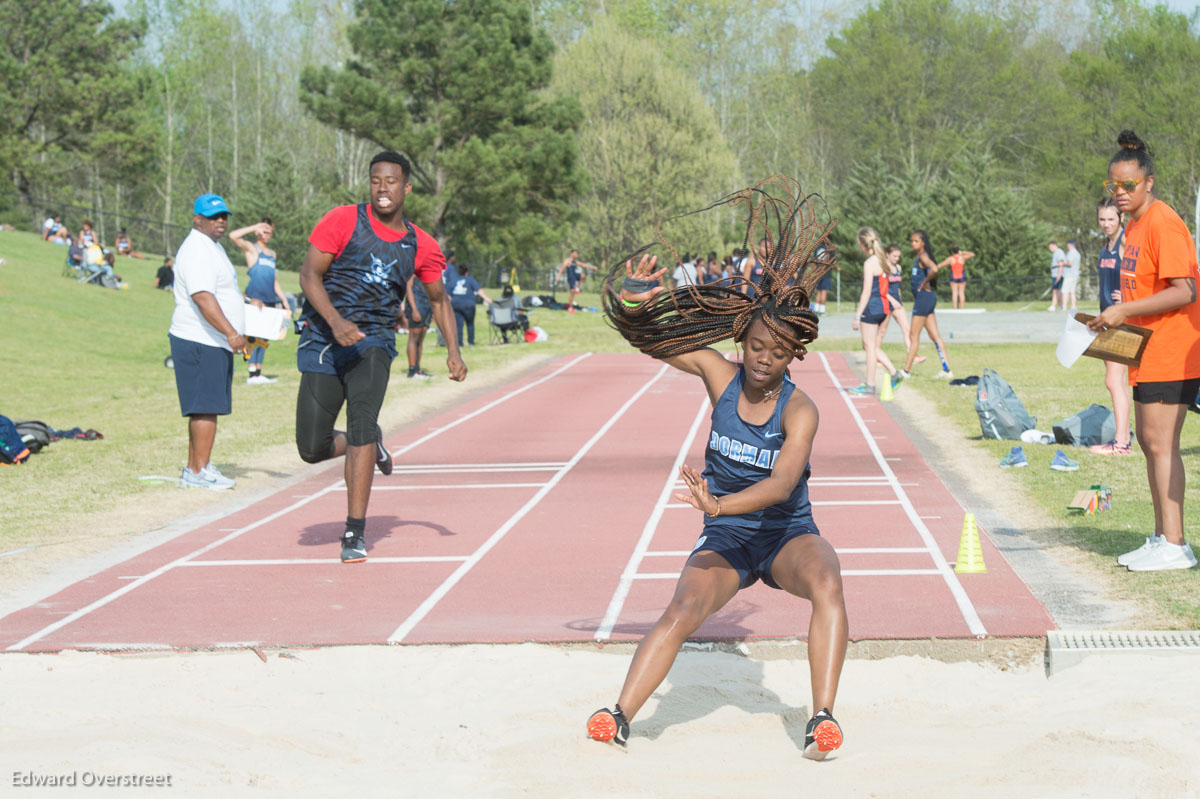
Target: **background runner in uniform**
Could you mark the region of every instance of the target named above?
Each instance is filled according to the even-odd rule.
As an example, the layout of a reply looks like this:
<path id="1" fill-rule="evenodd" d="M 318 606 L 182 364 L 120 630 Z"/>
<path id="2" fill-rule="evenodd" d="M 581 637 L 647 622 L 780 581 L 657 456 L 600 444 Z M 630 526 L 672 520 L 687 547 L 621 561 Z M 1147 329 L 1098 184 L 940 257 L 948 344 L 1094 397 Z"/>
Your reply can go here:
<path id="1" fill-rule="evenodd" d="M 951 256 L 938 264 L 939 269 L 950 268 L 950 285 L 952 297 L 952 307 L 957 309 L 965 307 L 965 286 L 966 282 L 965 269 L 965 261 L 976 256 L 973 252 L 959 249 L 958 247 L 951 247 Z"/>
<path id="2" fill-rule="evenodd" d="M 899 265 L 901 254 L 901 248 L 896 244 L 890 244 L 885 247 L 885 272 L 888 278 L 888 294 L 889 312 L 886 319 L 880 324 L 878 335 L 879 346 L 881 346 L 887 330 L 890 320 L 895 319 L 900 328 L 903 341 L 907 349 L 910 333 L 910 326 L 907 312 L 904 307 L 901 295 L 901 286 L 903 279 L 903 272 Z M 926 359 L 922 356 L 918 356 L 914 363 L 921 363 Z"/>
<path id="3" fill-rule="evenodd" d="M 910 245 L 915 255 L 912 271 L 911 286 L 914 296 L 908 355 L 902 377 L 906 379 L 917 356 L 921 331 L 926 330 L 937 351 L 943 368 L 935 377 L 949 379 L 953 377 L 945 353 L 945 346 L 938 330 L 935 314 L 936 302 L 936 277 L 939 267 L 934 260 L 927 232 L 918 229 L 910 235 Z"/>
<path id="4" fill-rule="evenodd" d="M 239 229 L 230 234 L 231 239 L 242 251 L 248 267 L 248 283 L 243 294 L 250 302 L 258 307 L 282 308 L 287 314 L 291 314 L 290 304 L 277 279 L 276 253 L 269 247 L 274 231 L 273 221 L 268 217 L 263 217 L 258 224 Z M 262 366 L 265 356 L 265 348 L 256 345 L 251 352 L 247 384 L 262 384 L 275 383 L 275 379 L 262 375 Z M 252 232 L 256 239 L 250 242 L 247 238 Z"/>
<path id="5" fill-rule="evenodd" d="M 1113 198 L 1107 196 L 1097 204 L 1098 223 L 1104 236 L 1104 241 L 1099 252 L 1097 270 L 1100 312 L 1121 301 L 1120 271 L 1121 252 L 1124 242 L 1124 233 L 1121 222 L 1122 215 Z M 1105 360 L 1105 384 L 1112 398 L 1116 429 L 1114 441 L 1090 447 L 1092 453 L 1104 455 L 1133 455 L 1130 425 L 1131 404 L 1126 365 Z"/>
<path id="6" fill-rule="evenodd" d="M 1098 331 L 1128 322 L 1154 330 L 1138 366 L 1129 368 L 1138 441 L 1146 458 L 1148 481 L 1155 514 L 1155 532 L 1142 547 L 1119 557 L 1117 562 L 1135 572 L 1192 568 L 1198 560 L 1184 538 L 1183 513 L 1186 477 L 1180 450 L 1180 436 L 1187 408 L 1200 391 L 1200 304 L 1197 300 L 1198 271 L 1194 240 L 1177 212 L 1153 196 L 1155 174 L 1153 160 L 1144 142 L 1128 129 L 1117 138 L 1121 148 L 1111 159 L 1105 188 L 1113 195 L 1119 210 L 1128 214 L 1121 268 L 1122 302 L 1110 306 L 1088 325 Z"/>
<path id="7" fill-rule="evenodd" d="M 433 309 L 433 318 L 447 341 L 449 378 L 461 382 L 467 374 L 453 332 L 453 319 L 442 283 L 443 256 L 436 240 L 403 218 L 404 199 L 411 190 L 409 161 L 394 152 L 376 154 L 370 165 L 370 203 L 333 208 L 314 228 L 299 279 L 306 299 L 296 360 L 302 374 L 297 406 L 297 446 L 303 461 L 314 463 L 344 455 L 348 512 L 341 556 L 344 563 L 366 560 L 365 520 L 375 465 L 385 476 L 393 467 L 377 419 L 387 388 L 391 363 L 395 355 L 395 309 L 412 274 L 423 283 Z M 333 429 L 342 405 L 347 404 L 347 427 L 344 432 Z"/>
<path id="8" fill-rule="evenodd" d="M 818 317 L 808 306 L 813 286 L 835 257 L 831 251 L 822 262 L 813 259 L 811 243 L 802 251 L 795 242 L 827 238 L 832 222 L 819 229 L 797 185 L 794 202 L 806 205 L 793 220 L 802 230 L 784 231 L 780 220 L 774 256 L 753 300 L 726 284 L 679 287 L 667 293 L 649 287 L 665 270 L 655 270 L 656 260 L 643 256 L 635 269 L 629 262 L 619 296 L 610 282 L 603 296 L 605 313 L 618 331 L 638 349 L 702 380 L 713 406 L 704 473 L 682 465 L 681 475 L 690 492 L 675 497 L 704 512 L 704 529 L 680 575 L 672 602 L 637 648 L 616 705 L 593 713 L 587 724 L 591 738 L 625 744 L 630 722 L 666 676 L 684 640 L 740 590 L 758 581 L 813 602 L 808 640 L 814 714 L 807 727 L 804 756 L 819 760 L 841 745 L 842 733 L 831 713 L 847 645 L 848 626 L 838 560 L 832 546 L 817 533 L 808 496 L 809 458 L 819 419 L 815 403 L 787 378 L 787 367 L 817 336 Z M 737 365 L 706 345 L 731 337 L 743 346 L 744 364 Z M 733 198 L 752 206 L 750 225 L 754 225 L 753 190 L 746 190 Z M 791 218 L 787 209 L 771 206 L 785 220 Z"/>
<path id="9" fill-rule="evenodd" d="M 597 270 L 596 266 L 578 260 L 578 250 L 572 249 L 567 257 L 560 266 L 555 276 L 556 281 L 562 278 L 565 270 L 568 286 L 569 297 L 566 310 L 571 313 L 575 313 L 575 297 L 580 293 L 583 276 L 581 269 Z"/>
<path id="10" fill-rule="evenodd" d="M 863 286 L 851 328 L 861 330 L 862 343 L 866 356 L 864 382 L 856 387 L 849 389 L 849 393 L 856 395 L 875 395 L 876 364 L 881 365 L 887 370 L 893 389 L 903 379 L 889 358 L 880 347 L 879 329 L 890 313 L 890 304 L 888 300 L 888 278 L 883 266 L 886 256 L 877 232 L 868 226 L 858 230 L 857 239 L 860 250 L 867 256 L 863 266 Z"/>

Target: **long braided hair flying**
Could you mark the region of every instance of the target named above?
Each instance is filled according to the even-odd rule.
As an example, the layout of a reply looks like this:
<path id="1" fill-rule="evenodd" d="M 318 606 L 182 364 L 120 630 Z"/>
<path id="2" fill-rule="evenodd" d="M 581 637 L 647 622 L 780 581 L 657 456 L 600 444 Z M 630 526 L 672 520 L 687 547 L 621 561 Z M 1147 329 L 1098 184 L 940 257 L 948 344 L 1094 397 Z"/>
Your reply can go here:
<path id="1" fill-rule="evenodd" d="M 776 175 L 726 197 L 709 207 L 671 218 L 676 219 L 726 206 L 743 207 L 746 217 L 745 251 L 754 240 L 765 240 L 768 254 L 765 261 L 757 255 L 765 274 L 756 286 L 737 274 L 709 284 L 678 286 L 670 292 L 662 292 L 636 308 L 626 307 L 619 295 L 625 272 L 625 263 L 658 246 L 665 247 L 677 263 L 680 254 L 663 236 L 660 222 L 657 241 L 622 259 L 609 273 L 602 296 L 603 311 L 611 325 L 639 351 L 660 359 L 691 352 L 729 338 L 741 344 L 754 318 L 761 318 L 775 343 L 787 353 L 803 359 L 807 346 L 818 336 L 818 317 L 808 306 L 815 285 L 837 262 L 837 252 L 829 237 L 836 224 L 819 195 L 805 195 L 796 180 Z"/>

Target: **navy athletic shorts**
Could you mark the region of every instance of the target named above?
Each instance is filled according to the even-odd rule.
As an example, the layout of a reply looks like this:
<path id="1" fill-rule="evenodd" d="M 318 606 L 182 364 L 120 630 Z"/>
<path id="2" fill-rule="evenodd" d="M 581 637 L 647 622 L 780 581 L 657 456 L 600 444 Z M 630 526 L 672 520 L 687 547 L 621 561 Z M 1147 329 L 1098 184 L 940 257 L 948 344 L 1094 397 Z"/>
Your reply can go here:
<path id="1" fill-rule="evenodd" d="M 860 318 L 861 323 L 875 325 L 880 325 L 887 318 L 887 314 L 881 313 L 872 313 L 868 310 L 864 312 Z"/>
<path id="2" fill-rule="evenodd" d="M 817 291 L 830 291 L 833 287 L 832 269 L 831 271 L 826 273 L 819 281 L 816 288 Z"/>
<path id="3" fill-rule="evenodd" d="M 1052 290 L 1061 290 L 1063 286 L 1063 278 L 1052 279 Z"/>
<path id="4" fill-rule="evenodd" d="M 183 339 L 169 334 L 170 348 L 182 416 L 203 415 L 227 415 L 231 413 L 231 395 L 233 364 L 233 353 L 223 348 Z"/>
<path id="5" fill-rule="evenodd" d="M 918 292 L 917 293 L 914 300 L 912 316 L 927 316 L 935 312 L 937 301 L 936 294 L 932 291 L 927 290 Z"/>
<path id="6" fill-rule="evenodd" d="M 805 535 L 820 535 L 815 526 L 798 525 L 781 531 L 760 531 L 746 538 L 744 532 L 709 525 L 695 545 L 692 552 L 712 551 L 720 555 L 739 573 L 741 589 L 747 588 L 760 579 L 768 586 L 776 589 L 780 588 L 771 577 L 771 568 L 775 559 L 786 543 L 795 538 Z"/>

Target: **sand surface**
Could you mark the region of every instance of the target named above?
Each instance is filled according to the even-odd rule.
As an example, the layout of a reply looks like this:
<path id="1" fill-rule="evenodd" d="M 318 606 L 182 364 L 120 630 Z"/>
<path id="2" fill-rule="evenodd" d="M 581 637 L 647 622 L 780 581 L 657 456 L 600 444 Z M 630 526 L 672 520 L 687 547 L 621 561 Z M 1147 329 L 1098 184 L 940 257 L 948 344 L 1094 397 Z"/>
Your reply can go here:
<path id="1" fill-rule="evenodd" d="M 847 735 L 844 748 L 822 764 L 800 756 L 809 702 L 807 663 L 782 651 L 769 658 L 717 651 L 684 651 L 664 684 L 635 721 L 627 752 L 584 738 L 586 716 L 615 697 L 629 660 L 629 646 L 597 648 L 526 644 L 505 646 L 352 647 L 265 652 L 265 663 L 252 651 L 126 655 L 83 653 L 0 655 L 0 757 L 7 794 L 14 775 L 159 775 L 171 778 L 171 788 L 109 788 L 112 796 L 627 797 L 825 796 L 830 797 L 1196 797 L 1200 789 L 1196 744 L 1200 739 L 1200 707 L 1193 660 L 1132 655 L 1092 658 L 1047 678 L 1039 662 L 1014 665 L 901 657 L 847 662 L 836 713 Z"/>

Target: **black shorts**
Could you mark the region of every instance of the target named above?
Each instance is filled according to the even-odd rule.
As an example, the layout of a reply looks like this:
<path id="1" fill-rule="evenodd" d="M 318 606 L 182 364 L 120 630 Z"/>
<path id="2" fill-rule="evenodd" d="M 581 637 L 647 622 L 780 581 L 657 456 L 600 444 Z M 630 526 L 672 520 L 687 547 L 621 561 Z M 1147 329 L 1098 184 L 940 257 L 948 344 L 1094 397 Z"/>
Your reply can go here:
<path id="1" fill-rule="evenodd" d="M 346 435 L 349 446 L 362 446 L 374 443 L 377 438 L 378 414 L 385 398 L 393 356 L 382 348 L 373 347 L 364 351 L 362 356 L 347 364 L 338 375 L 307 371 L 302 373 L 296 408 L 296 443 L 301 458 L 309 463 L 316 463 L 333 456 L 333 437 L 334 425 L 344 403 L 347 407 Z"/>
<path id="2" fill-rule="evenodd" d="M 912 314 L 913 317 L 922 316 L 928 316 L 934 313 L 936 308 L 937 300 L 936 294 L 930 290 L 918 291 L 914 299 Z"/>
<path id="3" fill-rule="evenodd" d="M 1176 381 L 1152 382 L 1142 382 L 1133 386 L 1132 393 L 1133 401 L 1141 403 L 1157 403 L 1190 405 L 1196 402 L 1200 389 L 1200 378 L 1194 378 Z"/>
<path id="4" fill-rule="evenodd" d="M 874 325 L 881 325 L 888 315 L 884 313 L 872 313 L 868 310 L 861 315 L 860 320 L 862 323 Z"/>
<path id="5" fill-rule="evenodd" d="M 233 353 L 226 349 L 179 338 L 169 334 L 170 348 L 182 416 L 203 415 L 227 415 L 231 413 L 231 394 L 233 367 Z"/>
<path id="6" fill-rule="evenodd" d="M 828 291 L 832 289 L 833 285 L 832 270 L 828 271 L 819 281 L 816 288 L 817 291 Z"/>
<path id="7" fill-rule="evenodd" d="M 815 525 L 797 525 L 778 532 L 759 531 L 747 539 L 736 532 L 717 526 L 707 526 L 691 552 L 711 551 L 720 555 L 738 572 L 740 579 L 740 588 L 747 588 L 760 579 L 771 588 L 780 589 L 770 575 L 773 562 L 786 543 L 794 538 L 804 535 L 820 535 Z"/>
<path id="8" fill-rule="evenodd" d="M 419 329 L 429 327 L 431 323 L 432 310 L 430 302 L 423 289 L 414 288 L 412 294 L 404 304 L 404 318 L 409 329 L 415 328 Z M 421 317 L 419 321 L 414 319 L 412 313 L 414 305 Z"/>
<path id="9" fill-rule="evenodd" d="M 1063 285 L 1063 278 L 1052 279 L 1052 290 L 1061 290 Z"/>

